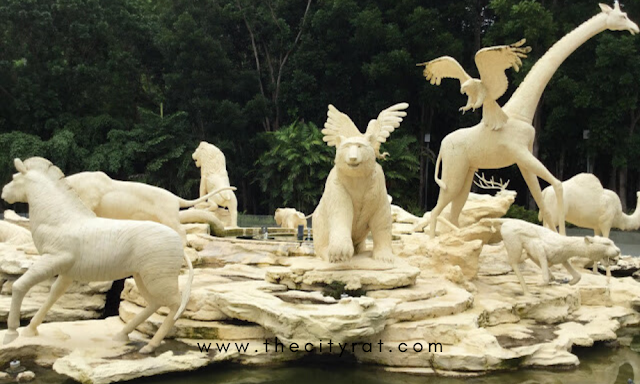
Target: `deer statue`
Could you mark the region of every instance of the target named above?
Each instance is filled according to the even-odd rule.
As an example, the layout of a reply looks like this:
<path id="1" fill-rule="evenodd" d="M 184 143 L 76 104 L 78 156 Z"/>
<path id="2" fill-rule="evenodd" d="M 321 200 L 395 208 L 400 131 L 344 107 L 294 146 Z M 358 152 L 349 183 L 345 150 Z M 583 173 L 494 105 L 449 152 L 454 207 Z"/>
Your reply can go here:
<path id="1" fill-rule="evenodd" d="M 152 221 L 120 220 L 99 218 L 83 204 L 77 194 L 73 192 L 60 169 L 44 158 L 34 157 L 23 162 L 19 159 L 13 160 L 18 173 L 14 174 L 12 181 L 3 188 L 1 197 L 9 203 L 24 202 L 29 203 L 29 216 L 34 243 L 41 256 L 13 285 L 11 303 L 4 343 L 10 343 L 19 336 L 17 329 L 20 324 L 21 305 L 25 294 L 35 285 L 52 277 L 58 276 L 51 287 L 49 296 L 22 332 L 23 336 L 38 336 L 37 327 L 41 324 L 50 308 L 64 293 L 73 281 L 112 281 L 132 276 L 148 305 L 115 336 L 116 341 L 127 341 L 129 333 L 149 317 L 162 305 L 169 306 L 169 313 L 150 342 L 139 351 L 147 354 L 156 349 L 184 310 L 189 300 L 193 271 L 190 260 L 185 256 L 180 235 L 167 226 Z M 177 284 L 183 259 L 189 270 L 189 279 L 181 295 Z"/>
<path id="2" fill-rule="evenodd" d="M 497 190 L 498 192 L 493 196 L 489 194 L 480 194 L 470 193 L 462 211 L 460 217 L 460 223 L 459 227 L 452 224 L 445 219 L 442 214 L 437 220 L 450 230 L 457 231 L 460 227 L 464 227 L 476 223 L 485 218 L 498 218 L 504 216 L 515 200 L 516 192 L 505 188 L 509 185 L 510 179 L 505 182 L 501 179 L 497 181 L 492 177 L 488 181 L 484 175 L 476 174 L 478 181 L 474 180 L 474 184 L 480 188 L 486 190 Z M 414 224 L 413 231 L 421 232 L 430 225 L 431 212 L 426 212 L 423 217 L 418 219 Z"/>
<path id="3" fill-rule="evenodd" d="M 544 218 L 549 220 L 551 216 L 548 207 L 544 205 L 538 177 L 548 182 L 554 190 L 557 198 L 557 207 L 564 207 L 562 185 L 532 153 L 535 133 L 532 123 L 535 112 L 544 89 L 562 62 L 583 43 L 604 30 L 626 30 L 633 34 L 640 32 L 637 25 L 629 19 L 617 3 L 612 7 L 600 3 L 601 12 L 587 21 L 565 36 L 549 49 L 541 59 L 536 63 L 507 103 L 502 108 L 508 119 L 500 129 L 490 129 L 483 120 L 475 126 L 454 131 L 443 139 L 436 163 L 435 181 L 441 187 L 438 201 L 431 214 L 430 236 L 435 238 L 437 218 L 447 205 L 451 204 L 449 220 L 453 225 L 457 225 L 460 212 L 467 199 L 475 171 L 479 169 L 497 169 L 516 164 L 520 170 L 526 183 Z M 558 210 L 560 234 L 565 234 L 564 215 L 563 210 Z M 442 177 L 438 178 L 439 168 L 442 163 Z"/>

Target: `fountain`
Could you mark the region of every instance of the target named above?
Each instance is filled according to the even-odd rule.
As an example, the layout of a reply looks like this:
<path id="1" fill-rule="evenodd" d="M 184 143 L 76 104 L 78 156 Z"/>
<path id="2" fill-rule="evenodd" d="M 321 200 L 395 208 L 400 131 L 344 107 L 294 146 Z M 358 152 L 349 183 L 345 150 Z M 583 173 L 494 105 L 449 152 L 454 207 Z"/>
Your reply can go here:
<path id="1" fill-rule="evenodd" d="M 106 383 L 192 370 L 225 362 L 247 365 L 271 365 L 304 359 L 343 358 L 378 366 L 395 373 L 473 377 L 487 373 L 535 368 L 577 368 L 581 358 L 573 347 L 589 348 L 610 341 L 634 345 L 621 334 L 628 327 L 640 325 L 640 284 L 635 279 L 604 276 L 587 269 L 570 256 L 612 257 L 619 252 L 612 241 L 585 237 L 564 237 L 536 225 L 502 219 L 516 197 L 507 184 L 478 175 L 478 185 L 497 194 L 468 194 L 476 169 L 465 169 L 465 173 L 441 178 L 454 201 L 418 218 L 388 200 L 383 169 L 376 160 L 384 156 L 379 147 L 402 122 L 408 104 L 400 103 L 381 111 L 363 134 L 346 114 L 329 105 L 323 140 L 336 148 L 336 164 L 329 177 L 312 222 L 314 228 L 305 228 L 307 216 L 290 207 L 276 212 L 284 227 L 259 226 L 248 228 L 237 227 L 237 205 L 233 193 L 216 198 L 207 194 L 230 187 L 223 154 L 211 144 L 201 143 L 193 157 L 201 171 L 201 204 L 176 214 L 182 226 L 163 232 L 177 244 L 184 232 L 185 264 L 195 266 L 188 300 L 178 321 L 174 307 L 149 306 L 147 289 L 132 278 L 125 280 L 118 315 L 101 319 L 87 315 L 88 298 L 100 296 L 95 290 L 78 287 L 47 312 L 43 291 L 54 290 L 49 279 L 22 303 L 21 319 L 31 318 L 40 307 L 38 332 L 23 327 L 15 340 L 18 313 L 12 312 L 11 330 L 0 332 L 10 343 L 0 346 L 1 364 L 14 359 L 28 359 L 84 383 Z M 8 295 L 22 295 L 24 287 L 11 281 L 37 273 L 40 262 L 52 251 L 41 240 L 25 238 L 25 226 L 11 232 L 21 234 L 18 245 L 8 241 L 0 245 L 0 271 L 4 282 L 0 303 L 8 313 Z M 484 135 L 501 135 L 518 128 L 513 105 L 523 96 L 521 91 L 500 111 L 494 93 L 484 101 L 491 127 L 480 132 Z M 619 7 L 601 6 L 604 11 L 567 36 L 574 45 L 602 27 L 618 28 L 622 14 Z M 619 352 L 615 369 L 630 361 L 635 373 L 637 358 Z M 184 293 L 192 278 L 185 268 L 176 279 Z M 64 317 L 50 315 L 64 308 L 62 302 L 85 311 L 66 312 Z M 126 342 L 122 336 L 124 323 L 137 324 Z M 160 343 L 157 337 L 141 355 L 140 350 L 156 333 L 167 338 Z M 535 376 L 545 380 L 556 372 L 536 371 Z M 554 49 L 570 53 L 565 40 Z M 282 218 L 287 211 L 303 222 Z M 443 173 L 452 158 L 443 155 Z M 623 24 L 633 31 L 638 30 L 627 18 Z M 563 244 L 571 243 L 572 254 L 566 254 Z M 50 225 L 62 233 L 64 222 Z M 479 83 L 491 90 L 488 77 Z M 523 248 L 530 260 L 521 260 Z M 618 24 L 607 23 L 615 15 Z"/>

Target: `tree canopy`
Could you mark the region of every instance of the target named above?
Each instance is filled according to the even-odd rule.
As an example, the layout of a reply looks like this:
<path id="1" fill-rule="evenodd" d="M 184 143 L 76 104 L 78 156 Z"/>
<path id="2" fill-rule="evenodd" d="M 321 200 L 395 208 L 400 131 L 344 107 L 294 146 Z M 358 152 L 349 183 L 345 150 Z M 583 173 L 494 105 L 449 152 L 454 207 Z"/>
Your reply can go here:
<path id="1" fill-rule="evenodd" d="M 196 195 L 199 174 L 190 156 L 202 139 L 219 147 L 226 155 L 231 184 L 237 186 L 240 211 L 269 214 L 277 207 L 288 205 L 311 212 L 320 196 L 336 150 L 322 143 L 320 129 L 325 122 L 328 103 L 347 113 L 361 129 L 384 108 L 404 100 L 410 104 L 407 118 L 384 146 L 391 156 L 380 162 L 386 173 L 389 192 L 395 201 L 415 212 L 434 206 L 438 188 L 433 181 L 433 160 L 444 135 L 479 122 L 481 112 L 461 114 L 457 109 L 467 102 L 456 81 L 444 81 L 439 88 L 428 84 L 416 64 L 446 55 L 456 58 L 475 77 L 474 53 L 483 46 L 510 44 L 524 37 L 533 50 L 520 72 L 508 71 L 511 87 L 499 102 L 504 103 L 538 58 L 558 39 L 600 11 L 596 1 L 519 0 L 301 0 L 4 0 L 0 6 L 0 183 L 10 181 L 13 157 L 46 156 L 68 174 L 86 170 L 101 170 L 118 179 L 142 181 L 163 187 L 188 198 Z M 633 206 L 640 179 L 640 99 L 640 37 L 626 33 L 605 31 L 579 48 L 558 70 L 543 95 L 534 124 L 537 131 L 536 154 L 557 177 L 564 180 L 587 169 L 587 162 L 605 186 L 620 193 L 624 206 Z M 516 171 L 505 169 L 499 176 L 514 179 L 521 205 L 526 202 L 526 186 Z M 640 3 L 627 1 L 621 4 L 632 20 L 640 21 Z M 431 143 L 425 143 L 425 135 L 430 133 Z"/>

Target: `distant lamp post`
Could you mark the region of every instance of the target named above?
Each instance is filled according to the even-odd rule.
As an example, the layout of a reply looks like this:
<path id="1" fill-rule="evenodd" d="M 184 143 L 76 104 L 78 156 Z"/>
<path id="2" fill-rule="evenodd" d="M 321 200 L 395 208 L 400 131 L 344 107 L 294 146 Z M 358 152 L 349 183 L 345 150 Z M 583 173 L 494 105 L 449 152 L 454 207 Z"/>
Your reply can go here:
<path id="1" fill-rule="evenodd" d="M 589 153 L 587 148 L 587 158 L 586 156 L 587 163 L 587 167 L 586 172 L 588 173 L 592 173 L 592 169 Z M 589 139 L 590 131 L 588 130 L 583 130 L 583 138 L 584 140 L 588 140 Z"/>
<path id="2" fill-rule="evenodd" d="M 425 170 L 425 203 L 425 209 L 428 209 L 428 196 L 429 174 L 429 164 L 428 160 L 426 163 Z M 431 134 L 427 132 L 424 136 L 424 143 L 426 143 L 427 153 L 427 159 L 428 157 L 430 152 L 430 148 Z"/>

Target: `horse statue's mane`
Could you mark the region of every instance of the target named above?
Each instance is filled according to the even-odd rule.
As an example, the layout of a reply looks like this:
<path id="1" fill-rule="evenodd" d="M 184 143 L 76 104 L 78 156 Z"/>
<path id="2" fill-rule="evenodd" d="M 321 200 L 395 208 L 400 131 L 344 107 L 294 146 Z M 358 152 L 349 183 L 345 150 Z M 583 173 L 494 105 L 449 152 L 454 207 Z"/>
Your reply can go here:
<path id="1" fill-rule="evenodd" d="M 66 181 L 64 173 L 50 161 L 41 157 L 32 157 L 24 161 L 24 164 L 27 170 L 35 170 L 42 174 L 47 179 L 51 181 L 53 186 L 65 197 L 64 201 L 73 209 L 78 213 L 93 217 L 97 216 L 92 211 L 83 204 L 79 197 Z"/>

